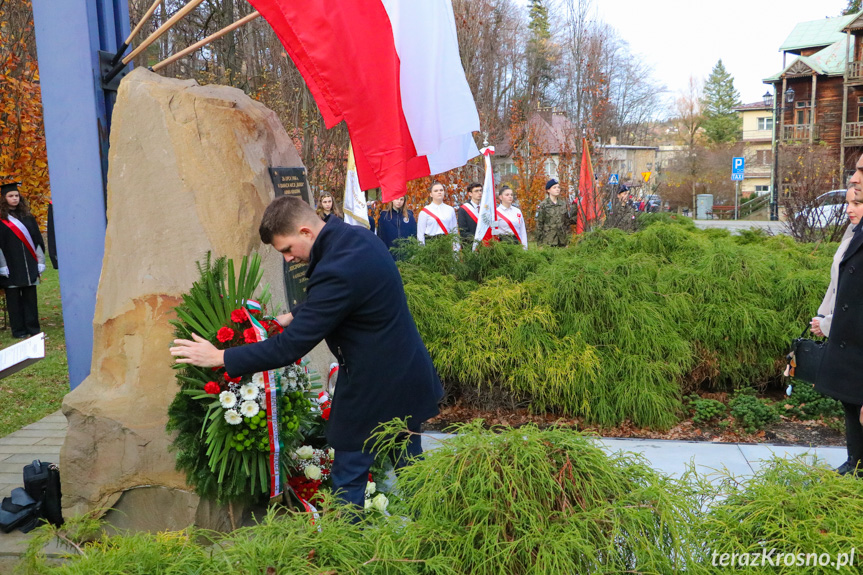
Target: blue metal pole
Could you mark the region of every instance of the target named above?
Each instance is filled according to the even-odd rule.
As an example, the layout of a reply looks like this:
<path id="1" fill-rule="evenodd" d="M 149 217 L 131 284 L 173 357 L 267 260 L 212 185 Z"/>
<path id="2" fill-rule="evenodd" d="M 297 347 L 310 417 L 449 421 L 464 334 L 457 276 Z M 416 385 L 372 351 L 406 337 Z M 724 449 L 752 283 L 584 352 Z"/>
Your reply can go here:
<path id="1" fill-rule="evenodd" d="M 95 306 L 104 250 L 106 222 L 106 191 L 109 131 L 114 94 L 102 89 L 98 50 L 115 51 L 129 33 L 128 0 L 33 0 L 33 8 L 52 198 L 53 202 L 70 385 L 73 389 L 84 380 L 90 372 Z"/>

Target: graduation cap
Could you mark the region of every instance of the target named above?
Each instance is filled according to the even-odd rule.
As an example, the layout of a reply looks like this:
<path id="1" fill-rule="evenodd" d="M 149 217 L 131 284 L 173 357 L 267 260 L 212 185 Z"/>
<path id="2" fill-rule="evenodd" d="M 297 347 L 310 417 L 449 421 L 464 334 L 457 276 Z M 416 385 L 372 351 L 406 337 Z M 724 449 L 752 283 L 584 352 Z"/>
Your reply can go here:
<path id="1" fill-rule="evenodd" d="M 14 191 L 18 191 L 18 187 L 22 182 L 10 182 L 8 183 L 0 184 L 0 195 L 4 196 L 8 193 Z"/>

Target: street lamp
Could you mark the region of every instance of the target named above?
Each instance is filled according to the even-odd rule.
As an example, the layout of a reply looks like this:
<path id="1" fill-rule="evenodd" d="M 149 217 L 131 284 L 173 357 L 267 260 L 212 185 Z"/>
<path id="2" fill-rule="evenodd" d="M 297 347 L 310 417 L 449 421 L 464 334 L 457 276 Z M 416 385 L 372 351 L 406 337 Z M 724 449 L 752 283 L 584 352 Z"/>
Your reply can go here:
<path id="1" fill-rule="evenodd" d="M 773 166 L 771 188 L 771 199 L 769 211 L 769 219 L 772 221 L 778 221 L 778 208 L 779 196 L 778 189 L 780 185 L 778 163 L 779 141 L 780 136 L 779 131 L 779 119 L 786 109 L 790 108 L 790 106 L 779 106 L 777 101 L 774 107 L 774 95 L 768 91 L 764 94 L 763 99 L 764 105 L 773 109 Z M 793 104 L 795 96 L 795 91 L 789 87 L 784 93 L 784 100 L 781 104 Z"/>

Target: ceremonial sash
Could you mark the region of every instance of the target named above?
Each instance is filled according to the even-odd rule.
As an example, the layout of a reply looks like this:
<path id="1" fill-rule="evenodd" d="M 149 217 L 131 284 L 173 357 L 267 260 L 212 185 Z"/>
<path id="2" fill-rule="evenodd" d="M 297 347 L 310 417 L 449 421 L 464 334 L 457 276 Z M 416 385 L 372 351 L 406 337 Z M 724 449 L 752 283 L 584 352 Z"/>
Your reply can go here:
<path id="1" fill-rule="evenodd" d="M 32 244 L 32 239 L 28 238 L 15 224 L 8 220 L 2 220 L 5 225 L 13 232 L 24 245 L 34 260 L 38 262 L 38 258 L 33 245 Z"/>
<path id="2" fill-rule="evenodd" d="M 472 205 L 466 203 L 462 205 L 462 210 L 466 212 L 471 218 L 474 222 L 474 223 L 478 223 L 478 216 L 473 212 Z"/>
<path id="3" fill-rule="evenodd" d="M 444 235 L 448 235 L 449 232 L 440 219 L 440 218 L 433 213 L 425 207 L 420 211 L 425 213 L 435 220 L 443 231 Z"/>
<path id="4" fill-rule="evenodd" d="M 502 214 L 500 210 L 498 210 L 497 213 L 499 219 L 501 219 L 507 223 L 513 232 L 516 238 L 521 242 L 520 236 L 516 228 L 512 222 Z"/>
<path id="5" fill-rule="evenodd" d="M 274 370 L 261 372 L 265 385 L 265 393 L 267 409 L 267 426 L 270 445 L 269 467 L 270 473 L 270 498 L 278 496 L 282 491 L 280 452 L 280 441 L 278 423 L 278 407 L 279 385 Z M 267 339 L 267 331 L 249 312 L 249 308 L 260 310 L 260 303 L 248 299 L 245 303 L 243 310 L 255 331 L 257 342 Z"/>

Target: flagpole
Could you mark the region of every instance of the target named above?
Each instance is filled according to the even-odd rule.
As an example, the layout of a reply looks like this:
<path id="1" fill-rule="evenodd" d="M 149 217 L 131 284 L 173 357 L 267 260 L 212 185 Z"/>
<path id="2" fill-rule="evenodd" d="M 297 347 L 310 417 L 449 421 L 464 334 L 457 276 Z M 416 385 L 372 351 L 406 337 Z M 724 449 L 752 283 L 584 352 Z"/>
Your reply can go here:
<path id="1" fill-rule="evenodd" d="M 142 17 L 124 42 L 118 49 L 111 63 L 112 67 L 117 65 L 120 60 L 133 39 L 139 32 L 145 23 L 147 23 L 161 2 L 163 0 L 155 0 Z"/>
<path id="2" fill-rule="evenodd" d="M 152 66 L 151 70 L 155 72 L 183 57 L 220 38 L 225 35 L 253 20 L 260 17 L 260 13 L 256 11 L 220 30 L 179 52 Z"/>

